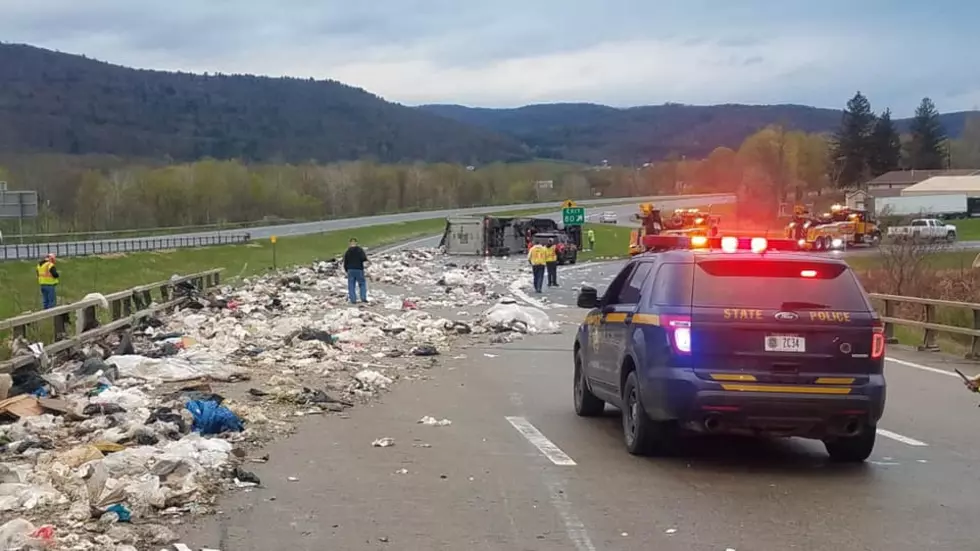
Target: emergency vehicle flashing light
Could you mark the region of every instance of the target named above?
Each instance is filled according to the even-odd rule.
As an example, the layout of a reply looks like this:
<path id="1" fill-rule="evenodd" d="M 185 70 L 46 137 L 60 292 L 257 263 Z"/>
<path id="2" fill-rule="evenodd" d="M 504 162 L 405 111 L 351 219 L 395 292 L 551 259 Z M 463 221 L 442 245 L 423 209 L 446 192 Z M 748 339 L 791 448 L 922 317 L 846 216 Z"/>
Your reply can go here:
<path id="1" fill-rule="evenodd" d="M 800 250 L 801 245 L 797 241 L 782 239 L 769 239 L 762 237 L 741 238 L 734 236 L 717 237 L 672 235 L 645 235 L 643 239 L 643 246 L 648 250 L 691 249 L 720 249 L 727 253 L 733 253 L 741 250 L 762 253 L 775 250 L 790 251 Z"/>

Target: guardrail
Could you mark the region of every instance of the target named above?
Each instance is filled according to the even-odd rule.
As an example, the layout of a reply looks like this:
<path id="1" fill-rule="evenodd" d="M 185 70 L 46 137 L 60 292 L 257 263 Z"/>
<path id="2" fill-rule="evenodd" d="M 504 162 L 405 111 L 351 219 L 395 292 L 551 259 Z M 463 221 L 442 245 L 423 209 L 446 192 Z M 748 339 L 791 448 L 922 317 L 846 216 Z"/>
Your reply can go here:
<path id="1" fill-rule="evenodd" d="M 183 236 L 167 236 L 96 241 L 47 243 L 36 243 L 0 246 L 0 261 L 7 261 L 39 259 L 50 252 L 60 257 L 73 257 L 183 248 L 220 245 L 241 244 L 248 243 L 251 239 L 250 233 L 218 234 Z"/>
<path id="2" fill-rule="evenodd" d="M 11 331 L 13 335 L 26 338 L 29 328 L 48 320 L 53 323 L 55 343 L 45 345 L 46 354 L 55 354 L 75 348 L 83 343 L 99 338 L 135 323 L 158 312 L 170 309 L 182 303 L 187 297 L 174 297 L 174 285 L 190 281 L 200 292 L 220 284 L 220 274 L 224 269 L 214 269 L 141 286 L 103 296 L 108 303 L 111 322 L 99 324 L 97 308 L 102 304 L 102 299 L 89 299 L 0 321 L 0 332 Z M 34 358 L 30 356 L 19 356 L 0 362 L 0 373 L 5 373 L 34 362 Z M 153 291 L 158 291 L 158 303 L 154 304 Z"/>
<path id="3" fill-rule="evenodd" d="M 921 350 L 932 351 L 939 351 L 937 339 L 939 333 L 949 333 L 971 337 L 970 351 L 966 355 L 967 359 L 980 359 L 980 304 L 914 297 L 872 293 L 868 295 L 873 300 L 883 302 L 882 319 L 885 324 L 885 337 L 888 342 L 897 342 L 894 336 L 894 329 L 895 325 L 923 329 L 923 343 L 917 347 Z M 938 323 L 937 307 L 951 308 L 972 311 L 972 328 Z M 924 321 L 896 317 L 896 306 L 900 304 L 914 304 L 922 306 Z"/>

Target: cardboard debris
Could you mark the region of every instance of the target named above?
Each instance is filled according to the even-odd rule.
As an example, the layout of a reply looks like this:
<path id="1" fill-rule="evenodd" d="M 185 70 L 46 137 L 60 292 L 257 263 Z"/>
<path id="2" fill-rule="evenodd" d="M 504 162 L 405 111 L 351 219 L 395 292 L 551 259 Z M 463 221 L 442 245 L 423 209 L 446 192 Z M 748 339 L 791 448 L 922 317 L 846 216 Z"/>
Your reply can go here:
<path id="1" fill-rule="evenodd" d="M 5 415 L 17 419 L 42 415 L 44 413 L 44 409 L 39 403 L 37 398 L 31 395 L 20 395 L 0 401 L 0 415 Z"/>

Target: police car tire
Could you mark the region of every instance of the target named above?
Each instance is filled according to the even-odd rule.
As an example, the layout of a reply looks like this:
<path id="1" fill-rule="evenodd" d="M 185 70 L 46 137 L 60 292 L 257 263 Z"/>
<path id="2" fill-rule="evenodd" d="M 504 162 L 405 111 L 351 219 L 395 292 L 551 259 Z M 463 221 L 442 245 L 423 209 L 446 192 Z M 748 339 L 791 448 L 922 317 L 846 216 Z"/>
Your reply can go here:
<path id="1" fill-rule="evenodd" d="M 573 387 L 575 410 L 577 415 L 583 417 L 593 417 L 601 415 L 604 411 L 605 402 L 594 395 L 588 387 L 584 374 L 582 354 L 580 350 L 576 355 L 575 370 L 575 381 Z"/>
<path id="2" fill-rule="evenodd" d="M 864 462 L 871 454 L 875 445 L 876 433 L 875 427 L 868 426 L 857 436 L 829 440 L 825 442 L 825 447 L 832 461 L 854 463 Z"/>
<path id="3" fill-rule="evenodd" d="M 625 444 L 628 452 L 633 455 L 645 456 L 654 453 L 658 446 L 658 439 L 661 431 L 659 425 L 648 416 L 639 398 L 637 380 L 635 371 L 631 371 L 628 375 L 623 390 L 623 399 L 622 418 Z M 629 396 L 636 391 L 637 415 L 633 418 L 629 401 Z M 633 421 L 634 431 L 630 434 L 629 421 Z"/>

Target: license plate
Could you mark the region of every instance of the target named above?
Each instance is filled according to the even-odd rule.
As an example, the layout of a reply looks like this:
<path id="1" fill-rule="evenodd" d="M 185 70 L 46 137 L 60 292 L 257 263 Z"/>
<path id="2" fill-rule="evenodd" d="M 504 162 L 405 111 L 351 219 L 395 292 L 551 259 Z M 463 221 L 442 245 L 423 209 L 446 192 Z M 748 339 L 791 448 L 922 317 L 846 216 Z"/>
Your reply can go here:
<path id="1" fill-rule="evenodd" d="M 765 338 L 765 351 L 770 352 L 779 352 L 802 353 L 806 351 L 805 344 L 805 338 L 796 336 L 774 335 L 770 335 Z"/>

